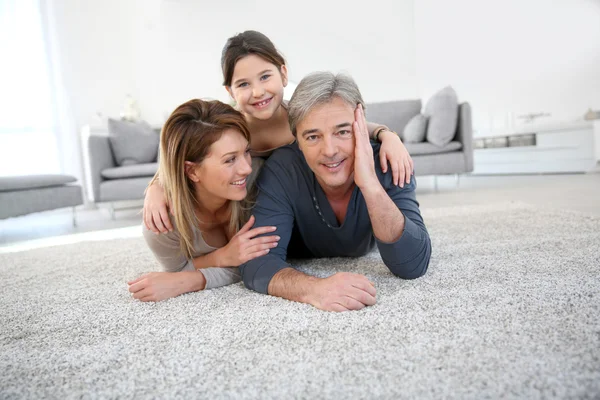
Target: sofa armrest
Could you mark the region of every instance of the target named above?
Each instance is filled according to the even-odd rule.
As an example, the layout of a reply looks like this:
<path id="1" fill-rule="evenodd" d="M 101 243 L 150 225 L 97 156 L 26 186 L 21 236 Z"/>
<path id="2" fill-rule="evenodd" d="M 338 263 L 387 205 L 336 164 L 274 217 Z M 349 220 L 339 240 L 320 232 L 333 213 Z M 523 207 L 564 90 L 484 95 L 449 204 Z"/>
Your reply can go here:
<path id="1" fill-rule="evenodd" d="M 100 183 L 104 180 L 101 175 L 102 171 L 108 168 L 117 167 L 111 150 L 108 136 L 104 135 L 93 134 L 89 128 L 82 131 L 82 138 L 84 161 L 85 177 L 86 175 L 88 198 L 95 203 L 101 201 L 100 196 Z"/>
<path id="2" fill-rule="evenodd" d="M 465 162 L 467 172 L 472 172 L 474 168 L 473 162 L 474 158 L 473 147 L 473 136 L 472 123 L 471 106 L 467 101 L 459 105 L 459 111 L 457 131 L 455 140 L 459 141 L 462 145 L 466 163 Z"/>

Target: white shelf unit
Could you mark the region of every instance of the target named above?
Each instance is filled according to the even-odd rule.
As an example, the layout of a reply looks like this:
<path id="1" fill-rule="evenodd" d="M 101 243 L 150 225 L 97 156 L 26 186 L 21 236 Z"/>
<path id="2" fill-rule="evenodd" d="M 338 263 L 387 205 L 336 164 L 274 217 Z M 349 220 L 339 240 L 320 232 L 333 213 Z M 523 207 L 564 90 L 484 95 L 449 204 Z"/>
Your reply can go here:
<path id="1" fill-rule="evenodd" d="M 488 148 L 479 148 L 474 150 L 474 174 L 520 174 L 543 173 L 577 173 L 591 171 L 596 165 L 594 123 L 583 123 L 570 126 L 562 125 L 555 128 L 548 127 L 536 130 L 524 130 L 504 136 L 528 134 L 535 134 L 535 145 L 531 146 Z"/>

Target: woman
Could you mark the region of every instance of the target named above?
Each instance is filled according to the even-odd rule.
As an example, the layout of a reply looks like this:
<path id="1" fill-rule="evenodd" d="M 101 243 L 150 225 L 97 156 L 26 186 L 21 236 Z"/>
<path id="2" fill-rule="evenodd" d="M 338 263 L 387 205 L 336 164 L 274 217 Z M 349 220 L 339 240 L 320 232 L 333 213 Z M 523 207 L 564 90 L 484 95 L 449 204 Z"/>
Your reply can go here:
<path id="1" fill-rule="evenodd" d="M 249 150 L 250 134 L 244 116 L 230 106 L 217 101 L 204 101 L 195 99 L 184 103 L 173 112 L 161 130 L 159 172 L 166 199 L 171 205 L 169 219 L 174 230 L 164 235 L 156 235 L 144 227 L 143 235 L 148 245 L 166 272 L 150 273 L 128 283 L 133 297 L 142 301 L 159 301 L 185 293 L 222 286 L 240 281 L 240 275 L 236 267 L 249 260 L 268 253 L 277 243 L 280 237 L 274 236 L 255 237 L 275 230 L 275 226 L 252 229 L 253 217 L 249 218 L 250 200 L 247 195 L 253 179 Z"/>
<path id="2" fill-rule="evenodd" d="M 236 106 L 245 118 L 252 138 L 252 155 L 267 158 L 276 148 L 292 143 L 295 139 L 291 131 L 288 120 L 287 106 L 283 98 L 284 88 L 288 82 L 288 72 L 284 59 L 267 36 L 255 31 L 246 31 L 228 39 L 222 53 L 221 63 L 224 80 L 223 84 L 230 95 L 236 101 Z M 381 141 L 380 160 L 383 171 L 387 171 L 388 161 L 392 169 L 395 184 L 403 186 L 404 182 L 409 183 L 413 170 L 412 160 L 406 149 L 396 134 L 383 125 L 368 123 L 369 133 L 373 139 Z M 148 187 L 144 205 L 144 222 L 147 228 L 156 233 L 164 233 L 172 230 L 167 209 L 167 202 L 158 183 L 156 175 Z"/>

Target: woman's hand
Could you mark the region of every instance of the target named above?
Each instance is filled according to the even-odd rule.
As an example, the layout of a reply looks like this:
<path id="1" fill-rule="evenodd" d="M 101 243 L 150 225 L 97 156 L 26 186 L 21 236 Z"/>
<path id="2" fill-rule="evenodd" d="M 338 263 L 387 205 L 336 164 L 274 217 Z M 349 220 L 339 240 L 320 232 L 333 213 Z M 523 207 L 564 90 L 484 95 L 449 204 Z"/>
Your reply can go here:
<path id="1" fill-rule="evenodd" d="M 271 236 L 255 237 L 259 235 L 275 231 L 277 227 L 269 226 L 251 229 L 256 219 L 252 215 L 248 221 L 236 235 L 232 237 L 228 244 L 224 247 L 217 250 L 219 259 L 219 267 L 237 267 L 246 262 L 255 258 L 269 253 L 270 249 L 276 247 L 280 238 L 279 236 Z"/>
<path id="2" fill-rule="evenodd" d="M 157 181 L 148 187 L 144 200 L 143 217 L 144 222 L 147 229 L 155 233 L 166 233 L 174 230 L 173 229 L 169 216 L 168 207 L 162 186 Z"/>
<path id="3" fill-rule="evenodd" d="M 181 294 L 204 289 L 206 282 L 204 275 L 200 272 L 196 271 L 182 271 L 180 272 L 154 272 L 146 274 L 132 281 L 128 282 L 130 292 L 132 293 L 134 298 L 144 302 L 156 302 L 181 295 Z"/>
<path id="4" fill-rule="evenodd" d="M 379 137 L 381 141 L 380 153 L 379 154 L 382 171 L 387 173 L 388 165 L 388 160 L 392 170 L 393 184 L 403 187 L 404 183 L 409 184 L 412 176 L 414 173 L 414 166 L 413 161 L 406 148 L 396 133 L 391 131 L 385 130 L 380 133 Z"/>

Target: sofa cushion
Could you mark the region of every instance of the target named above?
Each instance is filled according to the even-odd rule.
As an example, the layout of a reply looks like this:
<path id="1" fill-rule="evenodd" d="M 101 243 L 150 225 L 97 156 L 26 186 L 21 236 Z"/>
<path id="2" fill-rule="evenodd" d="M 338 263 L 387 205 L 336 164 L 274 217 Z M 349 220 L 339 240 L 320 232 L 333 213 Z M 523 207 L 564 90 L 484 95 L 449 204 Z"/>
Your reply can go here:
<path id="1" fill-rule="evenodd" d="M 403 134 L 401 137 L 405 143 L 415 143 L 424 142 L 426 137 L 426 133 L 428 121 L 428 118 L 422 114 L 419 113 L 412 118 L 408 123 L 404 129 Z"/>
<path id="2" fill-rule="evenodd" d="M 122 179 L 127 178 L 148 177 L 152 177 L 157 172 L 158 168 L 158 163 L 147 163 L 143 164 L 130 165 L 113 168 L 104 169 L 101 173 L 101 176 L 105 179 Z"/>
<path id="3" fill-rule="evenodd" d="M 366 104 L 365 110 L 367 121 L 384 125 L 401 136 L 407 123 L 417 114 L 420 113 L 422 106 L 421 100 L 401 100 L 397 101 L 392 101 Z"/>
<path id="4" fill-rule="evenodd" d="M 427 142 L 417 143 L 406 143 L 405 145 L 409 153 L 413 156 L 424 155 L 439 154 L 457 151 L 462 148 L 462 144 L 457 141 L 453 141 L 441 147 Z"/>
<path id="5" fill-rule="evenodd" d="M 429 118 L 426 137 L 427 141 L 438 146 L 443 146 L 451 142 L 455 135 L 458 118 L 458 99 L 455 91 L 451 86 L 447 86 L 431 96 L 425 107 L 424 114 Z"/>
<path id="6" fill-rule="evenodd" d="M 0 177 L 0 192 L 6 191 L 25 190 L 48 187 L 60 186 L 69 183 L 77 181 L 75 177 L 67 175 L 49 174 L 44 175 L 13 176 L 4 177 Z"/>
<path id="7" fill-rule="evenodd" d="M 146 122 L 131 122 L 112 119 L 108 119 L 109 140 L 115 160 L 119 166 L 156 162 L 160 137 L 153 128 Z"/>

